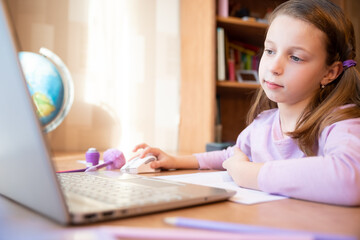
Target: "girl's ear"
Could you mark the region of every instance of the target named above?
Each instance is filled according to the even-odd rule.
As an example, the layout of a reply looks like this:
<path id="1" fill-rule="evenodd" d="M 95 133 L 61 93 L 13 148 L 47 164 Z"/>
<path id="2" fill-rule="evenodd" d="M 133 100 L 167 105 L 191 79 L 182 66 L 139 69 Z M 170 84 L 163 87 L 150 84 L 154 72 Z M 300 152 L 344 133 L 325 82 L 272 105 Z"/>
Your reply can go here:
<path id="1" fill-rule="evenodd" d="M 321 82 L 321 85 L 325 86 L 330 83 L 334 80 L 342 73 L 343 69 L 343 67 L 342 62 L 338 61 L 336 61 L 330 66 L 329 67 L 326 74 L 323 78 Z"/>

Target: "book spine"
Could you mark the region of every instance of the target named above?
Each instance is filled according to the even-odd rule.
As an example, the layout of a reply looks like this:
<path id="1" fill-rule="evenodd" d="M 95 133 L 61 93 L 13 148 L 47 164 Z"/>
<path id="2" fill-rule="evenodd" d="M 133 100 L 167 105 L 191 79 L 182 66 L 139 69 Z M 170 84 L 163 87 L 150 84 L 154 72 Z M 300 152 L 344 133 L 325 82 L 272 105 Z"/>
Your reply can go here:
<path id="1" fill-rule="evenodd" d="M 228 60 L 227 64 L 228 62 L 228 71 L 229 81 L 235 81 L 235 64 L 234 49 L 230 49 L 230 51 Z"/>
<path id="2" fill-rule="evenodd" d="M 228 65 L 229 77 L 229 81 L 235 81 L 235 61 L 232 59 L 228 59 Z"/>
<path id="3" fill-rule="evenodd" d="M 222 17 L 228 17 L 229 13 L 229 5 L 228 0 L 218 0 L 218 15 Z"/>
<path id="4" fill-rule="evenodd" d="M 225 60 L 225 36 L 224 29 L 222 28 L 217 28 L 217 77 L 219 81 L 224 81 L 226 77 Z"/>

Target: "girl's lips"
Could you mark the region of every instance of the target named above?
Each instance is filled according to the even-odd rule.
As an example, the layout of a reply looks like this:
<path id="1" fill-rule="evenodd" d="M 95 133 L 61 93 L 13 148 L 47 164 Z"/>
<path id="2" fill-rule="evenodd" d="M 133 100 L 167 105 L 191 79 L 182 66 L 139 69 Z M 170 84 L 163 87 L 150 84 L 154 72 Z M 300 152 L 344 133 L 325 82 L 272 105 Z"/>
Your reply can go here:
<path id="1" fill-rule="evenodd" d="M 264 81 L 266 85 L 269 89 L 274 89 L 283 88 L 283 86 L 276 84 L 275 83 L 264 80 Z"/>

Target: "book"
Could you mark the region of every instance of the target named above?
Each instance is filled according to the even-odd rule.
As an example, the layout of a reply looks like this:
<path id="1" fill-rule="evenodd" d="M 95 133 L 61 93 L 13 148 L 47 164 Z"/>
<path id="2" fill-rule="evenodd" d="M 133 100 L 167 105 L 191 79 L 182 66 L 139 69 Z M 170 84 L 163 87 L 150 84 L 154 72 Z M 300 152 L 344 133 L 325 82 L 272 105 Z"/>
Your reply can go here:
<path id="1" fill-rule="evenodd" d="M 218 15 L 221 17 L 228 17 L 229 15 L 229 4 L 228 0 L 218 0 Z"/>
<path id="2" fill-rule="evenodd" d="M 260 48 L 257 47 L 249 44 L 239 42 L 235 42 L 233 41 L 228 43 L 229 47 L 229 52 L 234 52 L 235 68 L 236 71 L 241 70 L 257 70 L 258 68 L 259 61 L 260 59 L 258 55 Z M 230 66 L 229 69 L 230 71 Z"/>
<path id="3" fill-rule="evenodd" d="M 235 72 L 236 68 L 235 70 L 235 64 L 234 49 L 229 49 L 229 55 L 227 63 L 228 67 L 228 77 L 229 81 L 236 81 Z"/>
<path id="4" fill-rule="evenodd" d="M 217 27 L 217 77 L 219 81 L 224 81 L 226 77 L 225 55 L 225 33 L 223 28 L 219 27 L 218 29 Z"/>

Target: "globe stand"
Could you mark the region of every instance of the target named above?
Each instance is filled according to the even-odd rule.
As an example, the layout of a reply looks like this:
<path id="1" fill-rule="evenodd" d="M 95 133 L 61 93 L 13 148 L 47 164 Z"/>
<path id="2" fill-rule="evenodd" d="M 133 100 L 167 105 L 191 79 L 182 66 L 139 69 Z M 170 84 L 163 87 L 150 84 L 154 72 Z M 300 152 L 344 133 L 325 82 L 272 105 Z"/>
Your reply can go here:
<path id="1" fill-rule="evenodd" d="M 54 119 L 53 121 L 52 121 L 48 124 L 44 126 L 44 131 L 47 133 L 57 128 L 67 115 L 71 108 L 74 98 L 74 88 L 72 78 L 70 73 L 68 69 L 61 59 L 54 53 L 48 49 L 42 47 L 38 52 L 47 58 L 55 64 L 63 81 L 64 91 L 64 98 L 63 106 L 65 106 L 60 109 L 60 111 Z"/>

